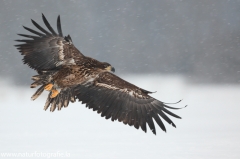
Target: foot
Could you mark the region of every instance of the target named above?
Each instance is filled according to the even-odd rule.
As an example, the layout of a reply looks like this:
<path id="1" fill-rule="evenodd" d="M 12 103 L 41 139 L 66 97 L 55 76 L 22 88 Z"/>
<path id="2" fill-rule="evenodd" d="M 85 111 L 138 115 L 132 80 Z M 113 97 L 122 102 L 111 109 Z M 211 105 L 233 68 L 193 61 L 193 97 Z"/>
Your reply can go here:
<path id="1" fill-rule="evenodd" d="M 50 83 L 48 84 L 43 88 L 46 90 L 50 91 L 52 89 L 53 85 L 54 84 Z"/>
<path id="2" fill-rule="evenodd" d="M 50 90 L 52 91 L 50 98 L 54 98 L 59 94 L 58 90 L 52 89 L 54 90 Z"/>

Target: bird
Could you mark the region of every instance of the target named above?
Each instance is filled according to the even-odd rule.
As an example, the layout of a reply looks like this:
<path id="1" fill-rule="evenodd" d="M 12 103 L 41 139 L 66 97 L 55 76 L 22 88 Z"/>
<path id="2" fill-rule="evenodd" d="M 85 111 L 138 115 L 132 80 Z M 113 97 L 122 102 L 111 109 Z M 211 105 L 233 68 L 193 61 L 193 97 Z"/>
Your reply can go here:
<path id="1" fill-rule="evenodd" d="M 87 108 L 91 109 L 107 119 L 122 122 L 126 125 L 133 126 L 137 129 L 141 129 L 145 132 L 147 132 L 147 124 L 150 129 L 156 136 L 156 131 L 155 124 L 157 124 L 162 130 L 166 132 L 166 128 L 163 122 L 163 120 L 174 127 L 177 127 L 169 117 L 170 116 L 181 119 L 181 117 L 171 112 L 169 109 L 182 109 L 169 106 L 169 103 L 165 103 L 150 96 L 151 92 L 130 83 L 114 74 L 115 68 L 110 64 L 106 62 L 101 62 L 83 54 L 74 46 L 71 35 L 63 36 L 61 25 L 60 14 L 57 19 L 57 32 L 53 29 L 43 14 L 42 15 L 42 19 L 47 28 L 46 30 L 35 21 L 31 19 L 32 23 L 39 30 L 37 31 L 24 26 L 22 27 L 31 33 L 31 35 L 23 34 L 17 34 L 26 39 L 14 40 L 21 43 L 14 45 L 23 56 L 22 62 L 37 72 L 37 75 L 32 76 L 33 83 L 29 86 L 32 88 L 38 87 L 37 91 L 32 95 L 31 99 L 34 100 L 40 96 L 44 90 L 49 92 L 43 109 L 46 110 L 50 107 L 50 111 L 60 110 L 68 106 L 70 102 L 73 103 L 77 100 L 83 104 L 85 104 Z"/>

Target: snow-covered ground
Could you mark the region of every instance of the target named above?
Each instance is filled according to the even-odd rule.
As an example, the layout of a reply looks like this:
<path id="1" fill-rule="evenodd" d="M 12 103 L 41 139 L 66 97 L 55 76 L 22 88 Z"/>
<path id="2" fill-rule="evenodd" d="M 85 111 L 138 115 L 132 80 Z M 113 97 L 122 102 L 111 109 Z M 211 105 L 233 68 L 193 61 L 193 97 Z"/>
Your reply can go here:
<path id="1" fill-rule="evenodd" d="M 145 133 L 132 127 L 127 126 L 119 122 L 113 122 L 100 117 L 100 115 L 88 109 L 83 105 L 79 103 L 70 104 L 68 108 L 53 112 L 43 111 L 43 107 L 47 93 L 46 93 L 34 102 L 29 99 L 35 90 L 25 87 L 17 87 L 13 86 L 9 83 L 1 82 L 0 101 L 0 159 L 5 155 L 18 155 L 18 157 L 5 157 L 8 158 L 26 158 L 27 155 L 33 158 L 58 158 L 62 157 L 79 158 L 126 159 L 140 158 L 185 159 L 221 159 L 240 158 L 240 86 L 236 85 L 198 85 L 189 83 L 179 76 L 137 75 L 135 76 L 124 76 L 125 79 L 145 89 L 158 92 L 152 95 L 158 99 L 165 102 L 175 102 L 183 98 L 181 104 L 173 105 L 181 107 L 187 104 L 188 108 L 172 111 L 182 117 L 182 119 L 176 119 L 172 118 L 177 126 L 176 129 L 166 123 L 167 133 L 165 133 L 158 128 L 156 137 L 149 131 Z"/>

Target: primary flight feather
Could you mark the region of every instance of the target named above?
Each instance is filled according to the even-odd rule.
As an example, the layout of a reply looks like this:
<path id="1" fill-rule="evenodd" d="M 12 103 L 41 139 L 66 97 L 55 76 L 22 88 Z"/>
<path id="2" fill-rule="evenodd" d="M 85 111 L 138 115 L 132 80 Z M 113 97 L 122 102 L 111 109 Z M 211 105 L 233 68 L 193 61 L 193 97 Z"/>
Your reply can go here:
<path id="1" fill-rule="evenodd" d="M 58 16 L 57 23 L 57 31 L 56 33 L 42 13 L 42 18 L 48 30 L 42 28 L 39 24 L 32 20 L 33 25 L 40 30 L 38 31 L 33 30 L 24 26 L 23 27 L 35 35 L 17 34 L 30 39 L 19 40 L 15 40 L 23 43 L 15 45 L 19 51 L 23 56 L 23 62 L 33 69 L 37 71 L 39 74 L 32 77 L 33 82 L 30 87 L 33 88 L 40 86 L 32 98 L 34 101 L 45 90 L 50 91 L 44 107 L 46 111 L 50 106 L 50 111 L 54 111 L 56 108 L 60 110 L 64 107 L 68 106 L 69 102 L 75 102 L 76 99 L 85 103 L 88 108 L 91 108 L 102 116 L 113 121 L 117 120 L 126 124 L 134 126 L 137 130 L 140 126 L 142 130 L 147 132 L 147 123 L 151 130 L 155 135 L 156 133 L 155 125 L 153 119 L 163 131 L 167 131 L 162 121 L 164 120 L 175 127 L 175 125 L 167 115 L 177 118 L 181 118 L 179 116 L 169 111 L 168 109 L 178 109 L 166 105 L 162 102 L 148 95 L 153 92 L 151 92 L 138 87 L 122 79 L 114 74 L 115 69 L 108 63 L 99 61 L 84 55 L 75 47 L 70 36 L 70 35 L 64 37 L 61 28 L 60 16 Z"/>

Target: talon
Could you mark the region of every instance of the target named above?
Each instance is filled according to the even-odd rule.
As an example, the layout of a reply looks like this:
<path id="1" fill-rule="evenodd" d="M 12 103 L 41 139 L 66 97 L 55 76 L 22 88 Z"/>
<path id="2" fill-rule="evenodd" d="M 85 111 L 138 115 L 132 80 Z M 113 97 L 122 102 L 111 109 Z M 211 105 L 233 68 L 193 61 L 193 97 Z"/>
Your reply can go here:
<path id="1" fill-rule="evenodd" d="M 43 88 L 46 90 L 50 91 L 52 89 L 53 85 L 54 84 L 50 83 L 48 84 Z"/>
<path id="2" fill-rule="evenodd" d="M 55 89 L 51 90 L 52 92 L 50 98 L 54 98 L 55 97 L 60 93 L 56 90 Z"/>

